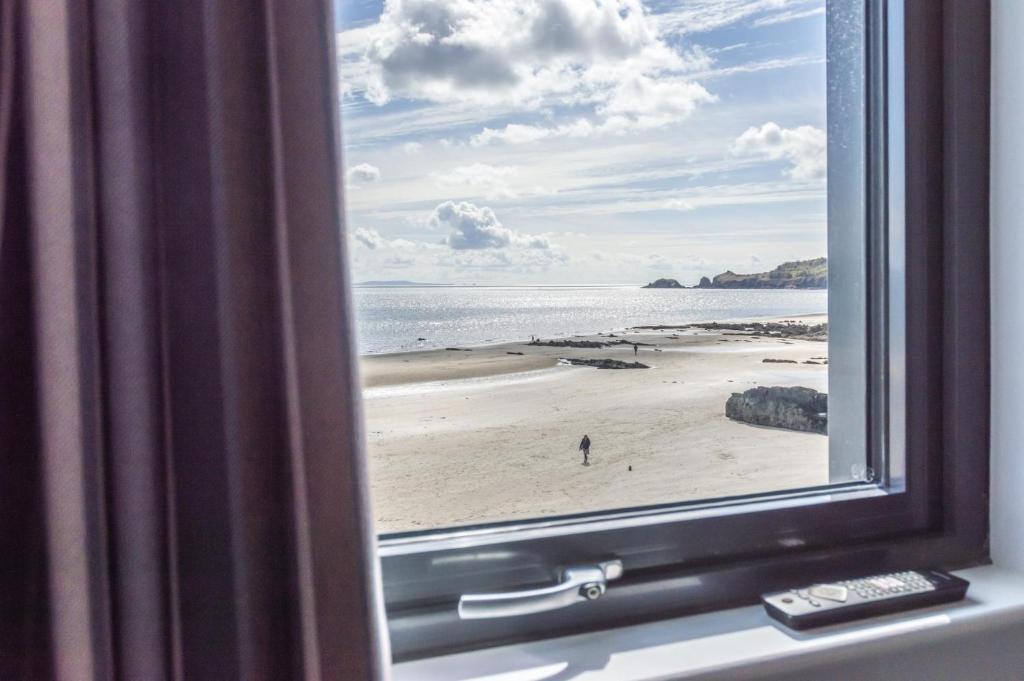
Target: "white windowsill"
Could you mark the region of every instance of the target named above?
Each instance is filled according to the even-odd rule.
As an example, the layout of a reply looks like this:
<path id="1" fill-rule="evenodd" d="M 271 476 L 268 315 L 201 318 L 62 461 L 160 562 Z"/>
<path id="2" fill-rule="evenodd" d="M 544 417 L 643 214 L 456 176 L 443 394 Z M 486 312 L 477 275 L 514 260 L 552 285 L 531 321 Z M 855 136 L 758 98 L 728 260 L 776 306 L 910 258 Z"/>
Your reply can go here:
<path id="1" fill-rule="evenodd" d="M 861 657 L 900 646 L 940 640 L 1001 627 L 1011 622 L 1024 622 L 1024 575 L 989 565 L 957 572 L 972 583 L 966 601 L 850 624 L 833 626 L 804 633 L 791 632 L 768 618 L 761 607 L 753 606 L 585 634 L 396 664 L 392 674 L 395 681 L 539 681 L 570 678 L 574 681 L 648 681 L 674 679 L 735 679 L 746 669 L 755 667 L 760 674 L 798 669 L 827 659 L 837 661 L 847 657 Z"/>

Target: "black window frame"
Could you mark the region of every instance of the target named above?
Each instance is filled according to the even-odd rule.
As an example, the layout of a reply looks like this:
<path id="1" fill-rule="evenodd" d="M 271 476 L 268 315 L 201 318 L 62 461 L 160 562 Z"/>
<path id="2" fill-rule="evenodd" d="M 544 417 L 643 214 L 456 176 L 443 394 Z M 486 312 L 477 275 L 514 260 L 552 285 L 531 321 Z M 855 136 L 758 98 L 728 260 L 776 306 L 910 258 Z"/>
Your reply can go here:
<path id="1" fill-rule="evenodd" d="M 752 603 L 760 592 L 804 582 L 927 566 L 959 568 L 988 562 L 989 290 L 988 241 L 989 75 L 989 0 L 901 0 L 904 134 L 903 222 L 905 324 L 895 329 L 904 344 L 900 422 L 895 422 L 904 441 L 905 486 L 896 493 L 883 493 L 878 483 L 862 483 L 617 512 L 508 523 L 437 533 L 412 533 L 382 536 L 379 549 L 393 655 L 396 661 L 525 640 L 531 640 Z M 611 559 L 622 558 L 626 572 L 598 602 L 524 617 L 460 622 L 455 607 L 461 593 L 525 588 L 551 582 L 560 566 Z M 863 54 L 867 78 L 884 78 L 886 0 L 864 0 L 869 31 Z M 869 98 L 864 132 L 867 167 L 884 169 L 891 158 L 883 142 L 886 122 L 885 98 Z M 882 376 L 873 376 L 866 400 L 870 435 L 888 430 L 890 386 Z M 867 173 L 868 198 L 863 211 L 870 224 L 888 224 L 887 174 Z M 888 277 L 888 234 L 868 229 L 863 247 L 872 282 Z M 867 293 L 866 324 L 884 327 L 890 322 L 884 301 Z M 868 343 L 865 360 L 869 376 L 888 360 L 886 344 Z M 868 441 L 869 461 L 887 471 L 877 446 Z M 849 0 L 828 0 L 829 12 Z M 884 475 L 880 485 L 904 484 Z"/>

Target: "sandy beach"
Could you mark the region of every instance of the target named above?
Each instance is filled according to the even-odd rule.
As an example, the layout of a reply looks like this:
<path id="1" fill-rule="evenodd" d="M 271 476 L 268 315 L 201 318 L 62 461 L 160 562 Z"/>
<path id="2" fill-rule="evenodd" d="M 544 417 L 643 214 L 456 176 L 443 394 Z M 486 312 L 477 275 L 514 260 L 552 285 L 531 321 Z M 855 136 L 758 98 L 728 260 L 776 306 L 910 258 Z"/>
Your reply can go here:
<path id="1" fill-rule="evenodd" d="M 828 473 L 826 436 L 734 422 L 724 415 L 727 397 L 755 386 L 805 386 L 827 393 L 827 342 L 783 339 L 734 330 L 638 329 L 571 339 L 631 343 L 600 348 L 547 347 L 524 342 L 362 357 L 364 408 L 377 532 L 386 533 L 604 510 L 826 484 Z M 568 365 L 561 358 L 636 360 L 651 368 L 614 370 Z M 583 466 L 578 443 L 585 432 L 592 440 L 591 465 Z M 805 324 L 825 322 L 824 315 L 790 318 Z M 764 363 L 764 359 L 791 360 L 797 363 Z M 631 342 L 642 343 L 636 358 Z"/>

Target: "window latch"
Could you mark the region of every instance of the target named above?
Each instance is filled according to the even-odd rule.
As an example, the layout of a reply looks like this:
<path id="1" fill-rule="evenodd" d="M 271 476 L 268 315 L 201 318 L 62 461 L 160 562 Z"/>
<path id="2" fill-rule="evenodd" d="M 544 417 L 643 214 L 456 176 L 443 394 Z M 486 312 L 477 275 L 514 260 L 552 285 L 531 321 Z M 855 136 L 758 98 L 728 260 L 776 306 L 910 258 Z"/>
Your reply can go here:
<path id="1" fill-rule="evenodd" d="M 466 594 L 461 596 L 458 609 L 460 619 L 484 619 L 525 615 L 567 607 L 574 604 L 598 599 L 605 593 L 608 581 L 618 579 L 624 573 L 621 560 L 613 560 L 594 565 L 570 566 L 562 571 L 560 582 L 553 586 L 535 589 L 511 592 L 486 594 Z"/>

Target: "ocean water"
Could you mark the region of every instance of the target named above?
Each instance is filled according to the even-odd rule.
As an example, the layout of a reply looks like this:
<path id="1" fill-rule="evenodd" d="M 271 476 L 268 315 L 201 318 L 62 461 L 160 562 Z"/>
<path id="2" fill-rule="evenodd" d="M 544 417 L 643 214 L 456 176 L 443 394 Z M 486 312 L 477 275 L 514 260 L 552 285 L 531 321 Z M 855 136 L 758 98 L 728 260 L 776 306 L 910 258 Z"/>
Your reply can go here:
<path id="1" fill-rule="evenodd" d="M 632 287 L 356 287 L 354 293 L 360 354 L 371 354 L 472 345 L 528 339 L 531 335 L 547 338 L 616 331 L 633 326 L 718 321 L 730 319 L 822 313 L 827 312 L 827 292 L 823 290 L 673 290 Z"/>

